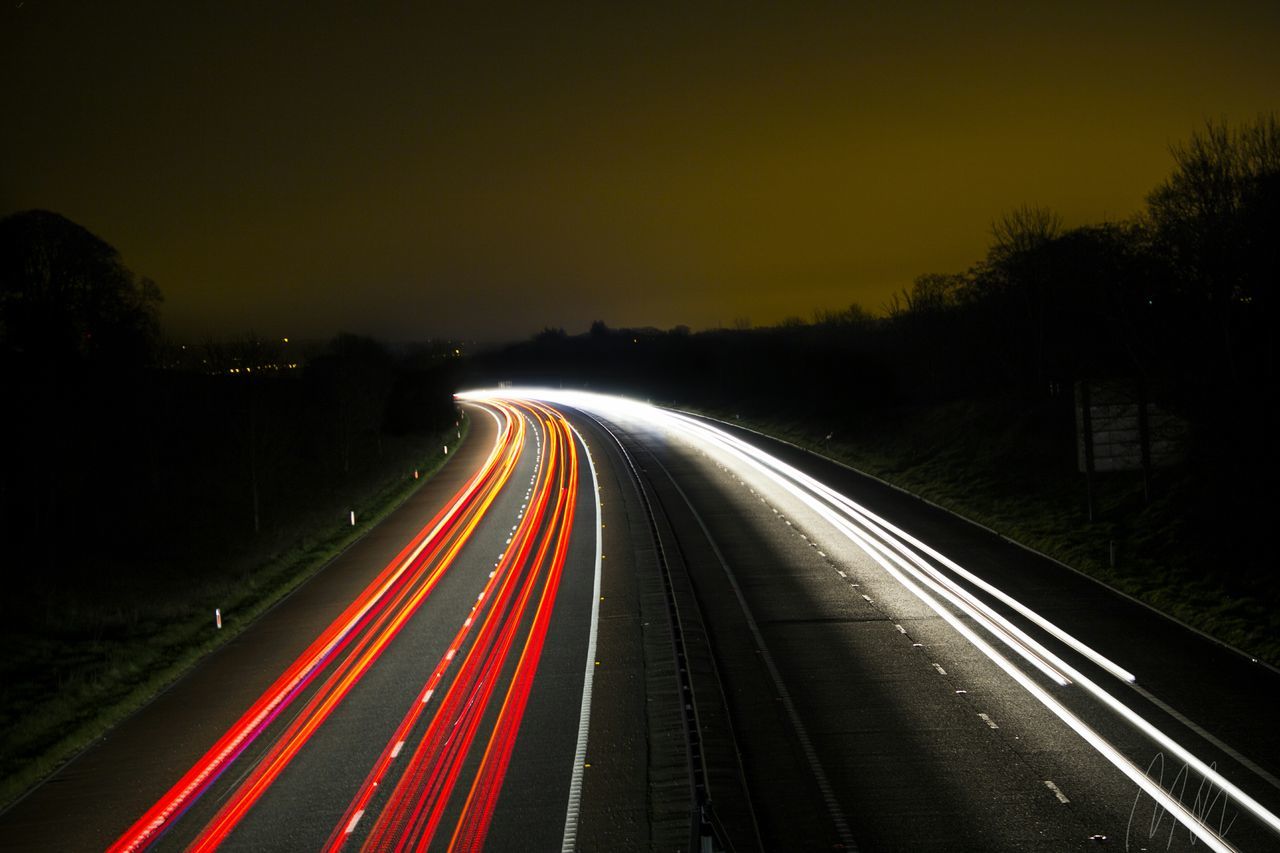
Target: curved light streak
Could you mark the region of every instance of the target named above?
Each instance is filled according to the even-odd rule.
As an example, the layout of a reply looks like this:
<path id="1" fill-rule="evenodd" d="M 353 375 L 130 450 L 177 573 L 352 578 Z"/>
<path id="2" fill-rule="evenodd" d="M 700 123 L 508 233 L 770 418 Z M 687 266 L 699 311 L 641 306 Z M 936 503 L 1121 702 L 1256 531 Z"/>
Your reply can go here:
<path id="1" fill-rule="evenodd" d="M 644 424 L 685 436 L 696 444 L 715 449 L 751 469 L 800 502 L 861 549 L 888 574 L 940 616 L 962 636 L 1186 827 L 1193 835 L 1215 851 L 1231 851 L 1235 849 L 1113 745 L 942 604 L 946 602 L 1062 687 L 1072 682 L 1137 731 L 1190 766 L 1211 784 L 1220 788 L 1270 830 L 1280 836 L 1280 818 L 1145 718 L 967 591 L 924 557 L 930 558 L 1004 604 L 1124 683 L 1134 683 L 1135 676 L 1068 632 L 921 541 L 801 471 L 702 420 L 619 397 L 553 389 L 500 389 L 476 392 L 477 396 L 540 400 L 594 412 L 606 417 L 635 419 Z"/>
<path id="2" fill-rule="evenodd" d="M 522 421 L 502 418 L 494 411 L 499 428 L 495 443 L 478 472 L 466 482 L 440 512 L 427 523 L 412 540 L 215 743 L 152 807 L 136 820 L 108 850 L 131 851 L 144 849 L 155 842 L 318 676 L 337 661 L 341 678 L 336 673 L 325 683 L 331 695 L 344 695 L 384 648 L 391 637 L 379 638 L 383 628 L 397 632 L 407 618 L 406 608 L 417 608 L 429 593 L 443 568 L 431 565 L 442 553 L 455 554 L 513 472 L 523 437 Z M 215 847 L 252 805 L 265 786 L 251 785 L 220 813 L 216 828 L 203 833 L 195 848 Z M 292 757 L 302 743 L 295 739 L 290 745 L 273 747 L 273 756 Z M 296 721 L 290 729 L 304 742 L 315 727 Z M 268 764 L 277 775 L 283 764 L 274 760 Z M 320 707 L 326 715 L 330 709 L 323 702 Z M 357 651 L 362 655 L 351 663 Z"/>

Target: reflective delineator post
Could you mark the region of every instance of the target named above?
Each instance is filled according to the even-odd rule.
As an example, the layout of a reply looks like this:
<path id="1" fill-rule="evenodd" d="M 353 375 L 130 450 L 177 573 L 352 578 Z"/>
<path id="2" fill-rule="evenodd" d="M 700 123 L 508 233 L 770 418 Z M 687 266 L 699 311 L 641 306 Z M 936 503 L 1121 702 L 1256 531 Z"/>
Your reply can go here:
<path id="1" fill-rule="evenodd" d="M 350 513 L 350 525 L 354 527 L 356 522 L 355 519 L 355 514 L 353 509 Z"/>
<path id="2" fill-rule="evenodd" d="M 415 469 L 414 474 L 414 476 L 413 474 L 415 480 L 419 479 L 419 471 Z"/>
<path id="3" fill-rule="evenodd" d="M 222 618 L 220 608 L 215 608 L 215 622 L 217 630 L 222 628 Z"/>
<path id="4" fill-rule="evenodd" d="M 443 451 L 446 456 L 448 453 L 448 448 L 446 444 L 443 448 Z"/>

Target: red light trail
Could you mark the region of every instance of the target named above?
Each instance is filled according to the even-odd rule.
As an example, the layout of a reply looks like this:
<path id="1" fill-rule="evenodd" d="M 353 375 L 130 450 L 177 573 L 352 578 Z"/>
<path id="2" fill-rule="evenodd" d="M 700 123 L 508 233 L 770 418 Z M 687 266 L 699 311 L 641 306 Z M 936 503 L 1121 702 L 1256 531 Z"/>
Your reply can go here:
<path id="1" fill-rule="evenodd" d="M 541 657 L 567 555 L 578 495 L 579 453 L 572 429 L 556 411 L 538 404 L 491 401 L 485 405 L 500 423 L 497 440 L 482 467 L 378 576 L 171 789 L 131 826 L 109 850 L 143 850 L 158 840 L 267 728 L 289 707 L 301 704 L 249 772 L 228 792 L 214 816 L 198 833 L 188 849 L 199 852 L 219 847 L 368 672 L 453 566 L 518 466 L 532 423 L 540 434 L 536 472 L 526 507 L 486 584 L 329 837 L 326 850 L 343 848 L 366 815 L 370 815 L 366 850 L 422 849 L 436 836 L 456 789 L 467 792 L 450 838 L 450 849 L 471 850 L 484 844 Z M 379 797 L 381 787 L 399 775 L 389 796 Z M 420 718 L 432 709 L 423 731 L 413 740 Z M 396 766 L 402 752 L 412 752 L 402 769 Z M 462 769 L 478 763 L 470 779 Z"/>

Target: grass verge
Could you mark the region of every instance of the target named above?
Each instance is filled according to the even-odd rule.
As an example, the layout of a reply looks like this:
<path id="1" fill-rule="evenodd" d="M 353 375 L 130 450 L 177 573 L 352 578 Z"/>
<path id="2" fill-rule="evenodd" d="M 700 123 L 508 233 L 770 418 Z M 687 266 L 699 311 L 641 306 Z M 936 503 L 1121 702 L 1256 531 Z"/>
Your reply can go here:
<path id="1" fill-rule="evenodd" d="M 98 587 L 41 590 L 31 601 L 38 614 L 30 623 L 38 628 L 1 637 L 11 651 L 0 668 L 0 809 L 7 809 L 29 790 L 192 669 L 203 657 L 229 642 L 407 500 L 440 469 L 448 458 L 440 448 L 444 442 L 433 438 L 422 444 L 435 450 L 405 461 L 406 472 L 373 488 L 352 505 L 359 524 L 328 515 L 292 532 L 291 542 L 269 554 L 250 553 L 243 564 L 225 572 L 192 576 L 176 573 L 166 582 L 144 572 L 140 577 L 106 571 L 100 574 Z M 447 430 L 453 453 L 466 440 L 470 425 L 464 414 L 458 434 Z M 213 607 L 220 607 L 224 615 L 223 630 L 213 628 Z"/>
<path id="2" fill-rule="evenodd" d="M 843 463 L 899 487 L 1073 567 L 1257 659 L 1280 666 L 1280 593 L 1270 584 L 1242 577 L 1219 549 L 1196 529 L 1193 476 L 1179 467 L 1155 472 L 1149 503 L 1144 501 L 1141 477 L 1135 473 L 1100 476 L 1097 481 L 1095 522 L 1087 521 L 1084 476 L 1076 472 L 1073 424 L 1058 412 L 1039 412 L 997 401 L 967 401 L 867 418 L 857 423 L 824 423 L 772 415 L 710 411 L 706 413 L 751 428 Z"/>

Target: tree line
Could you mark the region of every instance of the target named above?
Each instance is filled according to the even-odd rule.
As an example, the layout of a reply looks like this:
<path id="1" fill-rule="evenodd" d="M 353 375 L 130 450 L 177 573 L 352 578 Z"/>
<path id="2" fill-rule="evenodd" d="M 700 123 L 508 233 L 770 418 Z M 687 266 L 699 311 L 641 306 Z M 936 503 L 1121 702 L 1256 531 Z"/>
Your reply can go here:
<path id="1" fill-rule="evenodd" d="M 511 376 L 679 393 L 684 389 L 735 399 L 801 390 L 838 389 L 840 399 L 814 402 L 838 406 L 853 396 L 887 403 L 943 400 L 965 395 L 999 393 L 1033 398 L 1058 393 L 1062 385 L 1082 378 L 1124 375 L 1142 378 L 1163 401 L 1201 422 L 1228 398 L 1268 396 L 1274 383 L 1274 292 L 1280 264 L 1280 132 L 1272 114 L 1237 129 L 1212 121 L 1173 151 L 1174 173 L 1149 194 L 1145 209 L 1128 220 L 1066 228 L 1053 210 L 1026 204 L 993 221 L 987 255 L 965 271 L 922 274 L 875 314 L 858 304 L 839 310 L 817 310 L 810 321 L 792 318 L 772 327 L 753 328 L 747 323 L 693 334 L 688 328 L 611 330 L 601 320 L 580 337 L 553 328 L 477 362 L 474 377 Z M 867 385 L 868 373 L 882 377 Z"/>
<path id="2" fill-rule="evenodd" d="M 1274 310 L 1280 265 L 1280 128 L 1273 114 L 1237 127 L 1213 120 L 1172 149 L 1173 171 L 1148 195 L 1144 209 L 1127 220 L 1066 228 L 1053 210 L 1028 204 L 993 221 L 986 255 L 967 270 L 920 275 L 876 314 L 857 304 L 760 329 L 740 322 L 730 329 L 611 329 L 601 321 L 580 336 L 549 328 L 532 339 L 473 360 L 466 382 L 514 381 L 585 386 L 743 412 L 788 412 L 822 426 L 872 421 L 886 413 L 965 400 L 995 399 L 1042 413 L 1061 435 L 1061 465 L 1075 466 L 1072 438 L 1073 384 L 1081 380 L 1124 380 L 1189 425 L 1184 470 L 1194 476 L 1203 521 L 1221 521 L 1247 541 L 1245 549 L 1260 555 L 1268 504 L 1253 497 L 1275 468 Z"/>
<path id="3" fill-rule="evenodd" d="M 450 391 L 436 367 L 441 355 L 429 347 L 392 349 L 370 338 L 347 334 L 310 346 L 252 336 L 183 345 L 163 341 L 159 319 L 161 296 L 156 284 L 129 271 L 115 249 L 81 226 L 49 211 L 27 211 L 0 218 L 0 376 L 8 404 L 0 425 L 0 530 L 6 546 L 5 583 L 18 590 L 33 583 L 45 588 L 74 583 L 87 572 L 213 572 L 244 555 L 285 547 L 316 519 L 340 519 L 351 504 L 397 475 L 457 417 Z"/>

